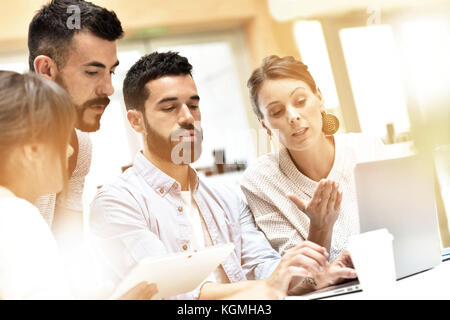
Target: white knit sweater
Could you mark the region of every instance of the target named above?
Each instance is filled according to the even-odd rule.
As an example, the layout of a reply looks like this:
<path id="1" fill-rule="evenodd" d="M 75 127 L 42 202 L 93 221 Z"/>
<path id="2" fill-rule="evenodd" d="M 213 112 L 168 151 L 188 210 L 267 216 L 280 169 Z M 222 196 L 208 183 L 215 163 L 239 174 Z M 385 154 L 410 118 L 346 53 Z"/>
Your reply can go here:
<path id="1" fill-rule="evenodd" d="M 257 225 L 263 231 L 275 250 L 282 254 L 288 249 L 307 239 L 309 227 L 309 218 L 301 211 L 285 195 L 289 193 L 295 194 L 304 200 L 310 201 L 318 183 L 312 180 L 300 172 L 292 161 L 286 148 L 282 147 L 278 152 L 264 155 L 257 159 L 246 171 L 243 176 L 241 187 L 246 196 Z M 335 160 L 332 168 L 327 178 L 338 182 L 343 193 L 339 216 L 333 229 L 330 251 L 330 261 L 334 260 L 346 247 L 348 236 L 359 233 L 359 219 L 357 207 L 353 170 L 356 163 L 384 158 L 385 152 L 381 140 L 361 134 L 349 133 L 350 134 L 335 135 Z"/>
<path id="2" fill-rule="evenodd" d="M 38 198 L 34 205 L 38 208 L 41 214 L 49 226 L 52 226 L 53 219 L 55 214 L 55 208 L 57 203 L 59 207 L 75 211 L 83 212 L 83 207 L 82 200 L 85 178 L 89 171 L 91 165 L 92 151 L 92 143 L 89 134 L 76 129 L 76 133 L 77 135 L 79 148 L 76 166 L 74 171 L 68 182 L 66 193 L 45 195 Z"/>

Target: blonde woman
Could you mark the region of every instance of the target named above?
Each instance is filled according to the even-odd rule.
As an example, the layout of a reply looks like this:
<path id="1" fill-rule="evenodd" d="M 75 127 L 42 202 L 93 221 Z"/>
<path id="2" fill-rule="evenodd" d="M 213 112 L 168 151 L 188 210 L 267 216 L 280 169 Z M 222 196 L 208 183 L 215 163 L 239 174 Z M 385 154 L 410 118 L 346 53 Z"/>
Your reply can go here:
<path id="1" fill-rule="evenodd" d="M 33 203 L 41 195 L 60 192 L 67 181 L 67 159 L 70 154 L 69 139 L 74 126 L 76 113 L 67 93 L 55 83 L 33 74 L 22 74 L 6 71 L 0 71 L 0 299 L 74 299 L 65 276 L 55 240 L 47 224 Z M 154 292 L 155 287 L 142 284 L 123 297 L 132 299 L 149 298 Z"/>
<path id="2" fill-rule="evenodd" d="M 336 117 L 326 113 L 323 96 L 308 70 L 307 66 L 291 57 L 269 56 L 263 60 L 262 65 L 254 71 L 248 82 L 254 111 L 263 127 L 273 139 L 278 139 L 281 146 L 280 150 L 264 155 L 248 168 L 243 177 L 242 188 L 258 226 L 263 231 L 273 247 L 281 254 L 290 248 L 306 240 L 314 242 L 329 250 L 331 262 L 345 250 L 348 237 L 359 232 L 359 223 L 353 178 L 353 168 L 356 162 L 376 159 L 384 154 L 383 145 L 380 140 L 361 134 L 336 134 L 339 124 Z M 337 262 L 349 261 L 345 253 Z M 335 282 L 342 276 L 338 275 L 330 281 Z"/>

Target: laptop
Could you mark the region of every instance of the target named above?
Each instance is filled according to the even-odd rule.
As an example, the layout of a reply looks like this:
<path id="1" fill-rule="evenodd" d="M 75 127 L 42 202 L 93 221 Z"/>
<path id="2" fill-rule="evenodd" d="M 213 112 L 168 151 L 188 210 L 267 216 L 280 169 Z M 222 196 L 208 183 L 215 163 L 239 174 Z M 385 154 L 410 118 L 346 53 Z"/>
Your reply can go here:
<path id="1" fill-rule="evenodd" d="M 401 279 L 432 268 L 440 264 L 442 260 L 440 235 L 435 200 L 433 173 L 431 165 L 421 156 L 416 155 L 407 157 L 359 163 L 355 166 L 354 173 L 360 222 L 360 229 L 361 233 L 383 228 L 387 228 L 394 238 L 393 243 L 395 265 L 397 279 Z M 318 299 L 362 290 L 357 281 L 352 282 L 322 289 L 303 296 L 307 299 Z"/>

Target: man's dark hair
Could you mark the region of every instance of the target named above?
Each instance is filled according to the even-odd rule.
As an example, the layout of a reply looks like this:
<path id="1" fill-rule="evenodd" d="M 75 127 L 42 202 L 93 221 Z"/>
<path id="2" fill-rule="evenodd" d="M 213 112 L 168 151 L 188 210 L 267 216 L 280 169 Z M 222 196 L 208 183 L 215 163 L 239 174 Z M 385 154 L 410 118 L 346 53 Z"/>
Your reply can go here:
<path id="1" fill-rule="evenodd" d="M 165 76 L 192 75 L 192 66 L 185 57 L 180 56 L 177 52 L 170 52 L 161 53 L 155 52 L 144 56 L 131 67 L 127 74 L 123 84 L 123 94 L 127 110 L 135 109 L 139 111 L 144 111 L 144 105 L 150 94 L 150 92 L 146 85 L 149 81 L 157 79 Z"/>
<path id="2" fill-rule="evenodd" d="M 82 0 L 53 0 L 41 8 L 34 17 L 29 26 L 28 38 L 29 58 L 29 63 L 30 71 L 34 71 L 34 61 L 37 56 L 42 55 L 48 56 L 54 60 L 59 68 L 62 68 L 66 62 L 72 39 L 77 32 L 84 31 L 88 31 L 96 36 L 109 41 L 115 41 L 123 36 L 123 31 L 121 23 L 114 12 L 98 6 L 92 3 Z M 79 27 L 70 25 L 74 15 L 79 13 Z"/>

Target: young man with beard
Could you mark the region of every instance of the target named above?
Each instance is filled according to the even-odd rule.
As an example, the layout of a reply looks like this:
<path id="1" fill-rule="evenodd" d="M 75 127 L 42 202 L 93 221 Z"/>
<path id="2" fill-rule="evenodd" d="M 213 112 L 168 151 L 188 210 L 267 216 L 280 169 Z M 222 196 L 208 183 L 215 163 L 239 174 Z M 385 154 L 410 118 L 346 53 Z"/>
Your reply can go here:
<path id="1" fill-rule="evenodd" d="M 39 198 L 36 205 L 53 232 L 61 250 L 66 256 L 66 273 L 69 277 L 73 294 L 78 297 L 103 298 L 107 297 L 111 291 L 107 283 L 102 282 L 101 275 L 96 274 L 88 251 L 81 247 L 83 238 L 83 215 L 82 196 L 85 178 L 90 169 L 92 149 L 88 133 L 99 130 L 101 117 L 114 91 L 111 78 L 118 63 L 116 43 L 123 35 L 122 26 L 115 13 L 84 0 L 53 0 L 38 11 L 30 23 L 28 38 L 30 72 L 34 72 L 57 83 L 67 91 L 77 111 L 77 119 L 70 143 L 75 152 L 69 159 L 69 179 L 66 191 L 58 195 L 52 194 Z M 155 286 L 142 283 L 120 298 L 124 299 L 149 299 L 155 292 Z"/>
<path id="2" fill-rule="evenodd" d="M 60 245 L 65 248 L 71 248 L 81 242 L 83 233 L 83 215 L 82 196 L 85 178 L 89 171 L 91 162 L 92 148 L 88 132 L 97 131 L 100 127 L 100 119 L 110 101 L 108 97 L 112 95 L 114 91 L 111 78 L 118 64 L 116 43 L 123 35 L 122 26 L 115 13 L 92 3 L 81 0 L 53 0 L 38 11 L 29 25 L 28 41 L 30 70 L 57 83 L 66 89 L 76 107 L 78 118 L 71 139 L 74 152 L 69 161 L 69 180 L 66 192 L 58 196 L 54 194 L 42 197 L 37 201 L 36 205 L 52 229 Z"/>
<path id="3" fill-rule="evenodd" d="M 91 205 L 90 224 L 95 246 L 102 257 L 112 279 L 121 280 L 139 260 L 147 257 L 203 248 L 231 242 L 235 244 L 235 250 L 195 291 L 174 297 L 182 299 L 261 298 L 283 298 L 289 290 L 295 288 L 297 293 L 314 289 L 312 284 L 304 281 L 309 275 L 318 273 L 329 267 L 327 261 L 328 254 L 324 248 L 308 241 L 291 249 L 281 258 L 268 242 L 263 233 L 256 228 L 250 211 L 244 200 L 229 188 L 210 184 L 198 175 L 190 164 L 200 157 L 203 134 L 201 127 L 200 99 L 192 74 L 192 68 L 187 59 L 173 52 L 155 53 L 143 57 L 128 71 L 123 88 L 128 120 L 135 131 L 141 134 L 144 140 L 144 150 L 137 153 L 133 166 L 121 175 L 116 182 L 105 186 L 99 191 Z"/>

